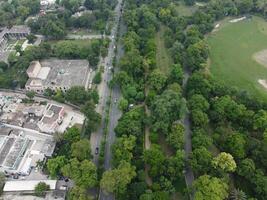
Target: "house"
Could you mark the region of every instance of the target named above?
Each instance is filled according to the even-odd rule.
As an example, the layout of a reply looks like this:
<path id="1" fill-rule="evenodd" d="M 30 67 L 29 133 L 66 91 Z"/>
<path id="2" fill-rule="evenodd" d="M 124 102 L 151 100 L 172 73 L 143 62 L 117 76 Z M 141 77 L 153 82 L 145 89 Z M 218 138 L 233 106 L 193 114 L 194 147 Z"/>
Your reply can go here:
<path id="1" fill-rule="evenodd" d="M 45 109 L 43 116 L 37 125 L 41 131 L 42 132 L 51 134 L 56 132 L 56 130 L 61 123 L 62 123 L 64 114 L 64 107 L 58 105 L 52 104 L 48 104 Z"/>

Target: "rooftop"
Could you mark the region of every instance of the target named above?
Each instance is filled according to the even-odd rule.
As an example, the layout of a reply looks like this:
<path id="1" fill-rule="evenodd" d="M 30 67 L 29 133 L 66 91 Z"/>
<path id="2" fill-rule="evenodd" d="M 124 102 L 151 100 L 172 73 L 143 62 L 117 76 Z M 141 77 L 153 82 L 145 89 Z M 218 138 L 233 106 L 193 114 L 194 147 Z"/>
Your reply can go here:
<path id="1" fill-rule="evenodd" d="M 20 181 L 7 181 L 5 184 L 3 191 L 5 192 L 9 192 L 26 191 L 34 191 L 34 189 L 37 184 L 41 182 L 44 182 L 50 186 L 50 190 L 55 190 L 56 188 L 56 186 L 57 180 L 27 180 L 23 181 L 24 180 Z"/>
<path id="2" fill-rule="evenodd" d="M 85 86 L 87 81 L 89 70 L 89 62 L 86 60 L 67 60 L 51 59 L 40 61 L 41 67 L 35 77 L 30 77 L 26 84 L 26 85 L 34 87 L 42 86 L 54 88 L 53 87 L 69 88 L 73 86 Z M 38 61 L 32 62 L 27 70 L 27 74 L 33 72 L 38 66 Z"/>

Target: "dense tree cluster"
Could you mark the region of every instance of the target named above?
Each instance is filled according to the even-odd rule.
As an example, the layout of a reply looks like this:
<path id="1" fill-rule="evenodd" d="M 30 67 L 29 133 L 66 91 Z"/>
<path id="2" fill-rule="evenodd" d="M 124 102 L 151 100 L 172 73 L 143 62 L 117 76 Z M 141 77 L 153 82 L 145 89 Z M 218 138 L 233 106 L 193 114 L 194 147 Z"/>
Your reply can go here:
<path id="1" fill-rule="evenodd" d="M 179 121 L 182 113 L 181 109 L 183 105 L 182 92 L 186 95 L 193 135 L 192 139 L 193 151 L 188 161 L 193 169 L 196 179 L 193 185 L 193 189 L 195 193 L 195 199 L 216 199 L 220 200 L 240 196 L 262 199 L 266 199 L 266 134 L 267 118 L 266 105 L 248 94 L 226 86 L 214 79 L 206 70 L 209 48 L 203 36 L 213 29 L 215 21 L 220 20 L 229 15 L 236 16 L 240 14 L 260 14 L 265 18 L 267 2 L 260 0 L 254 0 L 238 1 L 225 0 L 201 1 L 205 3 L 192 16 L 182 17 L 174 7 L 179 1 L 166 0 L 162 1 L 128 1 L 124 18 L 129 30 L 124 38 L 124 43 L 126 52 L 120 64 L 121 72 L 115 76 L 114 82 L 120 85 L 125 100 L 129 103 L 139 103 L 144 101 L 150 111 L 149 115 L 144 118 L 142 127 L 150 127 L 152 143 L 158 143 L 159 136 L 163 135 L 170 146 L 178 152 L 166 158 L 165 153 L 159 145 L 153 144 L 149 150 L 145 150 L 143 157 L 145 162 L 149 167 L 149 175 L 153 182 L 149 190 L 141 190 L 137 193 L 140 199 L 168 199 L 173 190 L 171 177 L 179 177 L 184 165 L 184 155 L 182 151 L 184 130 Z M 160 24 L 164 24 L 166 28 L 164 36 L 165 43 L 174 62 L 169 75 L 163 73 L 156 67 L 154 34 L 158 31 Z M 192 72 L 184 92 L 179 86 L 182 82 L 182 67 Z M 119 136 L 132 134 L 123 128 Z M 195 0 L 186 0 L 187 5 L 193 5 Z M 144 134 L 145 129 L 138 128 L 140 134 Z M 175 166 L 175 170 L 167 170 L 171 166 Z M 137 139 L 136 147 L 140 146 Z M 231 178 L 231 185 L 228 183 Z M 124 115 L 128 115 L 127 111 Z"/>
<path id="2" fill-rule="evenodd" d="M 90 141 L 87 139 L 80 139 L 80 131 L 77 127 L 72 127 L 67 130 L 63 135 L 60 135 L 56 138 L 57 142 L 56 156 L 48 160 L 46 167 L 51 177 L 54 178 L 61 176 L 72 179 L 75 183 L 75 187 L 71 189 L 69 196 L 70 196 L 70 199 L 84 199 L 84 197 L 88 198 L 86 190 L 92 188 L 98 184 L 97 172 L 97 168 L 94 163 L 90 160 L 92 155 L 91 154 L 91 150 Z"/>
<path id="3" fill-rule="evenodd" d="M 34 15 L 38 13 L 40 9 L 40 1 L 38 0 L 14 0 L 12 1 L 3 1 L 1 2 L 0 13 L 0 26 L 9 26 L 17 24 L 22 24 L 27 17 L 31 15 Z"/>
<path id="4" fill-rule="evenodd" d="M 104 0 L 100 1 L 90 0 L 83 1 L 79 0 L 61 0 L 56 2 L 58 7 L 64 7 L 64 10 L 60 9 L 56 12 L 50 13 L 43 16 L 38 17 L 38 19 L 32 19 L 28 21 L 28 25 L 32 28 L 30 29 L 35 33 L 41 33 L 50 38 L 55 39 L 63 38 L 67 33 L 68 29 L 75 28 L 85 28 L 87 29 L 101 31 L 101 32 L 105 31 L 106 26 L 106 22 L 108 18 L 112 16 L 112 10 L 116 4 L 116 0 Z M 83 13 L 77 16 L 74 14 L 79 12 Z M 89 9 L 85 11 L 84 9 Z"/>

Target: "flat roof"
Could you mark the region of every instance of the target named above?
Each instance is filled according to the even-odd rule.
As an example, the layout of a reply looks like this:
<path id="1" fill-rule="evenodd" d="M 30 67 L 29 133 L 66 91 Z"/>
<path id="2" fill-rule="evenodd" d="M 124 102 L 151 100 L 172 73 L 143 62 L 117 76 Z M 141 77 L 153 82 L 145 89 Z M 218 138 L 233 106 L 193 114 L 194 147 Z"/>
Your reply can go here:
<path id="1" fill-rule="evenodd" d="M 41 69 L 38 74 L 37 78 L 29 79 L 25 85 L 34 86 L 32 87 L 37 86 L 54 87 L 69 88 L 73 86 L 85 86 L 87 81 L 88 75 L 90 73 L 89 66 L 89 62 L 86 60 L 71 60 L 51 59 L 45 59 L 47 60 L 43 60 L 39 63 L 41 64 Z M 34 68 L 31 63 L 27 71 L 31 72 Z M 36 61 L 32 63 L 36 63 L 38 61 Z"/>
<path id="2" fill-rule="evenodd" d="M 86 60 L 67 60 L 51 59 L 47 59 L 49 60 L 45 60 L 41 61 L 41 66 L 43 67 L 47 67 L 51 68 L 51 69 L 44 83 L 45 86 L 60 86 L 64 87 L 65 86 L 67 87 L 84 85 L 86 84 L 86 80 L 89 72 L 89 62 Z"/>
<path id="3" fill-rule="evenodd" d="M 25 191 L 34 191 L 36 185 L 41 182 L 45 182 L 46 184 L 50 186 L 50 190 L 55 190 L 56 188 L 56 186 L 57 180 L 20 180 L 18 181 L 7 181 L 3 189 L 4 192 L 8 192 Z"/>

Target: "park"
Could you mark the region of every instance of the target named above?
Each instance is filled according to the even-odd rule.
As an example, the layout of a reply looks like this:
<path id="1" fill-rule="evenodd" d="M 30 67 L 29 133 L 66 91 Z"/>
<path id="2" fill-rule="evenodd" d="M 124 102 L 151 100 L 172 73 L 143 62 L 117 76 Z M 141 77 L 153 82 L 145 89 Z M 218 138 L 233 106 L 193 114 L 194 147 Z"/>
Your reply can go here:
<path id="1" fill-rule="evenodd" d="M 234 21 L 228 18 L 222 21 L 208 37 L 208 41 L 210 48 L 210 58 L 209 69 L 216 79 L 222 81 L 227 85 L 236 87 L 241 90 L 247 90 L 250 94 L 263 100 L 267 99 L 267 89 L 265 80 L 267 79 L 267 74 L 266 61 L 267 54 L 265 50 L 267 49 L 267 22 L 261 18 L 253 16 L 252 18 Z"/>

